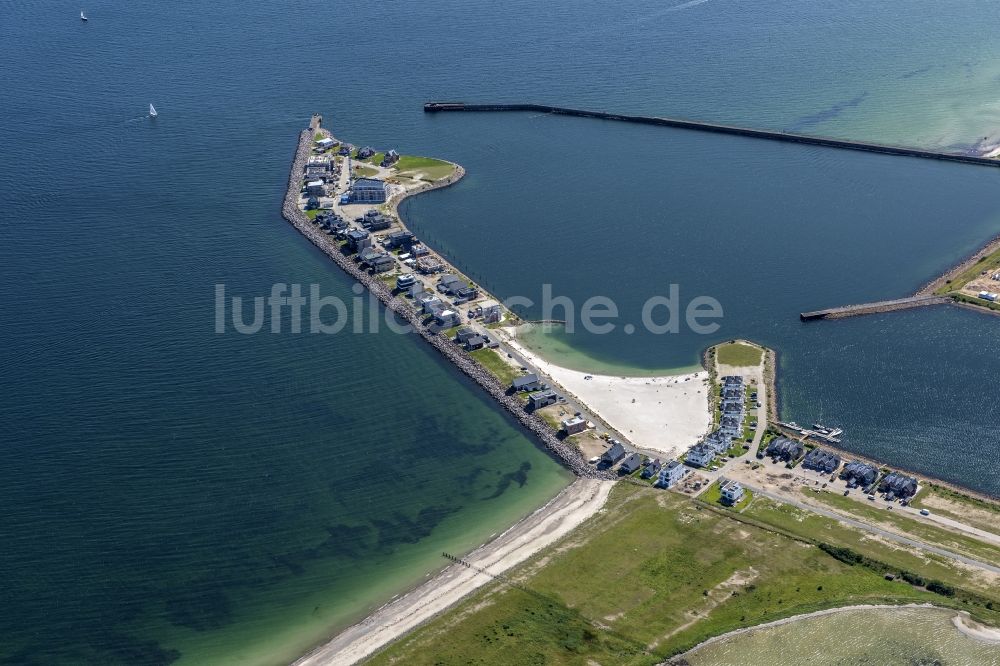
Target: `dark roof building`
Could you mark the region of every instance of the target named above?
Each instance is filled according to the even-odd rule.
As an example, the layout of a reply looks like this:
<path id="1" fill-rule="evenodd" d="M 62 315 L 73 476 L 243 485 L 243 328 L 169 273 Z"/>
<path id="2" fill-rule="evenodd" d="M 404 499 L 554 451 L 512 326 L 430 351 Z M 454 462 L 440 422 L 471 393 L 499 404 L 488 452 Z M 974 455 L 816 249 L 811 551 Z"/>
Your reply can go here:
<path id="1" fill-rule="evenodd" d="M 465 344 L 466 351 L 472 351 L 483 348 L 486 343 L 486 339 L 478 335 L 474 335 L 467 340 Z"/>
<path id="2" fill-rule="evenodd" d="M 860 461 L 851 461 L 845 465 L 840 475 L 840 478 L 846 480 L 849 487 L 857 487 L 866 488 L 872 485 L 878 477 L 879 471 L 877 467 L 871 464 Z"/>
<path id="3" fill-rule="evenodd" d="M 602 462 L 606 464 L 611 465 L 621 459 L 626 455 L 626 451 L 620 442 L 614 441 L 609 449 L 601 457 Z"/>
<path id="4" fill-rule="evenodd" d="M 657 475 L 662 466 L 659 459 L 654 459 L 648 463 L 641 474 L 641 478 L 646 479 L 652 478 L 652 477 Z"/>
<path id="5" fill-rule="evenodd" d="M 456 298 L 456 302 L 467 302 L 475 299 L 479 296 L 478 290 L 472 287 L 462 286 L 455 291 L 454 294 Z"/>
<path id="6" fill-rule="evenodd" d="M 457 293 L 459 290 L 468 286 L 464 281 L 452 274 L 443 274 L 438 282 L 438 288 L 441 292 L 451 294 Z"/>
<path id="7" fill-rule="evenodd" d="M 804 458 L 802 465 L 805 469 L 810 469 L 829 474 L 834 472 L 841 465 L 841 458 L 836 454 L 818 447 L 811 450 Z"/>
<path id="8" fill-rule="evenodd" d="M 766 455 L 778 460 L 789 462 L 796 460 L 801 457 L 804 451 L 804 445 L 800 442 L 783 437 L 775 437 L 769 444 L 765 451 Z"/>
<path id="9" fill-rule="evenodd" d="M 367 245 L 370 245 L 370 239 L 368 231 L 353 229 L 346 234 L 348 248 L 354 251 L 359 251 Z"/>
<path id="10" fill-rule="evenodd" d="M 459 343 L 464 344 L 468 341 L 468 339 L 477 335 L 476 331 L 471 328 L 467 327 L 461 327 L 456 333 L 455 341 Z"/>
<path id="11" fill-rule="evenodd" d="M 907 499 L 916 494 L 918 482 L 915 478 L 907 476 L 899 472 L 891 472 L 883 478 L 879 484 L 879 491 L 886 493 L 886 499 L 890 500 L 896 498 Z"/>
<path id="12" fill-rule="evenodd" d="M 558 401 L 558 395 L 553 391 L 548 389 L 528 394 L 528 408 L 533 411 L 555 403 Z"/>
<path id="13" fill-rule="evenodd" d="M 396 150 L 391 149 L 385 153 L 381 165 L 383 167 L 388 167 L 394 164 L 398 161 L 400 156 Z"/>
<path id="14" fill-rule="evenodd" d="M 363 218 L 361 225 L 370 231 L 380 231 L 390 228 L 393 223 L 392 219 L 386 216 L 380 215 L 372 217 L 367 217 Z"/>
<path id="15" fill-rule="evenodd" d="M 402 248 L 406 248 L 410 246 L 414 240 L 414 236 L 410 231 L 399 231 L 391 232 L 386 239 L 385 244 L 389 249 Z"/>
<path id="16" fill-rule="evenodd" d="M 642 457 L 639 453 L 633 452 L 623 461 L 619 469 L 619 474 L 624 475 L 632 474 L 640 468 L 642 463 Z"/>

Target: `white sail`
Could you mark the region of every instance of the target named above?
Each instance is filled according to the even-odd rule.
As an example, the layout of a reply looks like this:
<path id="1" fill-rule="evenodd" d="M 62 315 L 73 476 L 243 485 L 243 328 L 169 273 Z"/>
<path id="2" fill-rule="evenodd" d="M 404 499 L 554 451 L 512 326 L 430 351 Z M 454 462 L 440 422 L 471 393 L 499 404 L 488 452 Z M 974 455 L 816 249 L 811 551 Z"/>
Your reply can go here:
<path id="1" fill-rule="evenodd" d="M 86 21 L 88 20 L 83 11 L 84 10 L 81 10 L 80 15 L 81 20 Z"/>
<path id="2" fill-rule="evenodd" d="M 158 115 L 157 112 L 152 104 L 150 102 L 149 109 L 149 114 L 151 117 L 155 117 Z"/>

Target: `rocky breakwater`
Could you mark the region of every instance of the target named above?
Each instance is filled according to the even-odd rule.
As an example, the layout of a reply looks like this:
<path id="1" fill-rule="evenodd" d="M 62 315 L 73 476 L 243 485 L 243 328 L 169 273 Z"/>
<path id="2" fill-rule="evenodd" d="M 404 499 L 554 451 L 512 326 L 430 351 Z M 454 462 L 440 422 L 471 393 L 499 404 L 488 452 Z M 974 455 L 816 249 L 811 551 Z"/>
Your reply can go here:
<path id="1" fill-rule="evenodd" d="M 336 242 L 312 223 L 299 205 L 301 187 L 304 170 L 311 150 L 315 127 L 301 132 L 298 144 L 291 166 L 288 185 L 282 208 L 283 217 L 351 276 L 363 285 L 400 318 L 409 323 L 412 329 L 488 393 L 537 437 L 547 451 L 578 476 L 584 478 L 615 479 L 613 472 L 596 469 L 585 461 L 576 447 L 559 439 L 551 427 L 542 418 L 526 411 L 520 400 L 506 393 L 506 387 L 492 374 L 441 334 L 434 334 L 424 327 L 416 310 L 407 302 L 395 295 L 384 282 L 362 270 L 349 256 L 345 256 Z M 456 182 L 459 178 L 452 178 L 449 183 Z"/>

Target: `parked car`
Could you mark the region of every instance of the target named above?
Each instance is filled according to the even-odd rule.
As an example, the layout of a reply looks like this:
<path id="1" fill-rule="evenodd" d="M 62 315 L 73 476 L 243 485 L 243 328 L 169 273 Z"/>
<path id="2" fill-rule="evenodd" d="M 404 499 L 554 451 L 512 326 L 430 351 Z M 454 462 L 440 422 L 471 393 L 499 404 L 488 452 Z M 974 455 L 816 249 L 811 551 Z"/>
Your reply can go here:
<path id="1" fill-rule="evenodd" d="M 924 516 L 928 516 L 930 515 L 930 511 L 926 509 L 922 509 L 921 511 L 920 509 L 920 514 Z"/>

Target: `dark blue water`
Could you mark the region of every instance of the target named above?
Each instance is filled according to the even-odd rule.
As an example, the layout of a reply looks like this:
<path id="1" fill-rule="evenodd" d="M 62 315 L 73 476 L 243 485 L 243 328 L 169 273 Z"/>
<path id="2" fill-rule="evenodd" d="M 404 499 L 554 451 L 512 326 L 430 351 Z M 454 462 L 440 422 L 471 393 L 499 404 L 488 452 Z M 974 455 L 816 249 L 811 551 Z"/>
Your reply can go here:
<path id="1" fill-rule="evenodd" d="M 785 415 L 795 419 L 824 418 L 848 427 L 851 446 L 997 493 L 995 408 L 988 398 L 995 369 L 995 320 L 951 308 L 804 327 L 795 318 L 800 309 L 905 293 L 997 230 L 996 174 L 983 170 L 580 121 L 522 116 L 424 116 L 426 99 L 529 101 L 693 117 L 930 146 L 969 145 L 1000 128 L 994 101 L 1000 50 L 990 32 L 998 9 L 988 2 L 910 3 L 904 12 L 852 0 L 829 4 L 596 2 L 472 6 L 452 0 L 406 5 L 231 2 L 120 3 L 103 0 L 87 7 L 88 24 L 66 3 L 7 5 L 0 31 L 0 159 L 2 312 L 0 323 L 0 489 L 5 603 L 0 611 L 0 655 L 16 663 L 280 662 L 438 566 L 440 550 L 470 548 L 556 492 L 567 479 L 517 428 L 415 341 L 384 333 L 360 336 L 214 335 L 213 285 L 247 297 L 266 295 L 274 282 L 320 283 L 327 292 L 350 298 L 350 283 L 277 216 L 295 135 L 314 111 L 346 139 L 452 159 L 470 169 L 461 185 L 412 201 L 407 210 L 418 230 L 502 296 L 534 293 L 545 280 L 567 295 L 613 295 L 625 311 L 665 283 L 718 297 L 727 311 L 721 336 L 748 335 L 780 349 Z M 710 338 L 574 337 L 573 347 L 603 364 L 655 368 L 689 365 Z M 161 111 L 155 123 L 143 116 L 150 101 Z"/>
<path id="2" fill-rule="evenodd" d="M 414 229 L 453 256 L 475 277 L 504 298 L 527 297 L 536 304 L 521 310 L 527 319 L 576 319 L 576 330 L 531 335 L 527 340 L 558 363 L 589 371 L 644 372 L 694 366 L 707 345 L 738 337 L 754 339 L 779 350 L 782 417 L 810 423 L 819 420 L 846 428 L 845 446 L 889 462 L 1000 495 L 1000 477 L 993 468 L 1000 454 L 1000 438 L 988 423 L 998 414 L 990 391 L 996 369 L 997 318 L 952 307 L 841 322 L 800 322 L 800 311 L 905 296 L 1000 231 L 1000 212 L 993 198 L 1000 179 L 997 170 L 848 152 L 590 120 L 513 114 L 487 117 L 494 131 L 467 141 L 469 181 L 458 188 L 406 203 L 405 211 Z M 652 297 L 670 295 L 670 285 L 678 287 L 680 332 L 657 334 L 642 326 L 642 307 Z M 583 303 L 594 294 L 609 297 L 618 307 L 615 331 L 595 336 L 580 325 Z M 716 299 L 724 312 L 717 331 L 699 335 L 683 323 L 683 308 L 702 295 Z M 554 295 L 570 297 L 574 311 L 543 309 L 545 282 Z M 481 119 L 467 114 L 436 119 L 463 133 Z M 518 146 L 519 160 L 496 160 L 493 146 Z M 483 251 L 483 239 L 493 233 L 505 239 Z M 663 323 L 668 313 L 660 308 L 655 321 Z"/>

